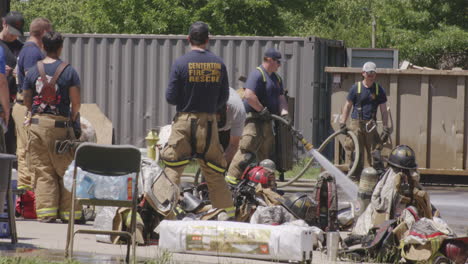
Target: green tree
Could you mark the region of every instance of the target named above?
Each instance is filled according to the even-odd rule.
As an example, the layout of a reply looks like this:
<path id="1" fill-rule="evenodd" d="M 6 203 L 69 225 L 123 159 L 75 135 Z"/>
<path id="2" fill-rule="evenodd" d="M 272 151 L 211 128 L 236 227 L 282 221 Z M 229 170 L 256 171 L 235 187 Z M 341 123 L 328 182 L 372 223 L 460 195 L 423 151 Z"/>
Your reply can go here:
<path id="1" fill-rule="evenodd" d="M 187 34 L 188 25 L 199 20 L 209 23 L 212 34 L 220 35 L 301 36 L 313 35 L 324 38 L 344 40 L 347 47 L 371 47 L 372 17 L 375 17 L 377 25 L 376 40 L 376 48 L 397 48 L 400 52 L 400 60 L 405 59 L 422 66 L 450 68 L 456 66 L 468 68 L 468 7 L 465 0 L 30 0 L 26 2 L 16 0 L 12 0 L 11 9 L 22 12 L 25 16 L 28 23 L 35 17 L 41 16 L 49 18 L 53 23 L 56 30 L 67 33 L 114 33 L 137 34 Z"/>
<path id="2" fill-rule="evenodd" d="M 358 0 L 340 1 L 314 0 L 310 7 L 315 11 L 303 18 L 304 24 L 293 28 L 293 35 L 315 35 L 326 38 L 345 40 L 347 47 L 371 47 L 371 28 L 372 16 L 375 16 L 377 24 L 376 43 L 376 48 L 398 48 L 400 53 L 400 60 L 405 59 L 419 65 L 440 68 L 446 68 L 459 67 L 468 68 L 468 34 L 467 30 L 468 16 L 468 8 L 465 0 Z"/>
<path id="3" fill-rule="evenodd" d="M 37 17 L 44 17 L 50 19 L 54 26 L 54 29 L 61 32 L 74 33 L 78 33 L 85 32 L 85 26 L 83 18 L 86 16 L 86 10 L 84 10 L 82 4 L 83 0 L 62 0 L 58 1 L 54 0 L 36 0 L 24 1 L 12 0 L 10 9 L 12 10 L 21 12 L 25 18 L 26 25 L 29 25 L 32 20 Z M 26 27 L 24 31 L 29 31 Z"/>

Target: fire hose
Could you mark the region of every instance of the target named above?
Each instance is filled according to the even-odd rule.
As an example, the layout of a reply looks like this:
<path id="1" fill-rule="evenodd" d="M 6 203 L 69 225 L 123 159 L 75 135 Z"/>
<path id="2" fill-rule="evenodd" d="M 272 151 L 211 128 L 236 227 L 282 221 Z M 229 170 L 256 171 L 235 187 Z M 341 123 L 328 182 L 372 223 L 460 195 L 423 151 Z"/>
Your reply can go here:
<path id="1" fill-rule="evenodd" d="M 308 150 L 313 148 L 312 144 L 307 141 L 300 132 L 293 127 L 287 120 L 276 115 L 271 115 L 272 119 L 276 120 L 286 125 L 291 131 L 293 136 L 295 136 L 304 146 Z M 349 135 L 354 142 L 355 150 L 355 155 L 356 159 L 354 160 L 352 168 L 349 170 L 347 175 L 348 177 L 353 174 L 356 169 L 358 164 L 358 160 L 360 156 L 360 150 L 357 137 L 352 131 L 347 131 L 347 135 Z M 279 188 L 288 186 L 300 179 L 309 168 L 314 161 L 314 157 L 311 158 L 303 169 L 295 176 L 286 182 L 282 183 L 276 183 Z M 320 146 L 317 150 L 319 152 L 323 151 L 323 150 L 328 144 L 332 139 L 341 134 L 341 131 L 337 131 L 329 136 Z"/>
<path id="2" fill-rule="evenodd" d="M 293 136 L 295 136 L 304 146 L 308 150 L 312 149 L 313 145 L 306 140 L 301 133 L 297 130 L 285 119 L 277 115 L 271 114 L 272 119 L 276 120 L 286 125 L 291 131 Z M 360 153 L 360 149 L 356 135 L 351 131 L 348 130 L 346 134 L 350 136 L 354 143 L 355 149 L 355 159 L 352 166 L 347 175 L 348 177 L 354 173 L 357 167 L 359 161 Z M 303 176 L 305 172 L 309 169 L 315 158 L 311 156 L 311 158 L 302 170 L 295 176 L 286 182 L 282 183 L 277 183 L 277 187 L 279 188 L 288 186 L 295 182 Z M 317 151 L 321 152 L 328 145 L 331 140 L 342 133 L 338 131 L 330 135 L 320 146 Z M 195 177 L 194 181 L 197 185 L 199 180 L 201 170 L 200 169 L 195 173 Z"/>

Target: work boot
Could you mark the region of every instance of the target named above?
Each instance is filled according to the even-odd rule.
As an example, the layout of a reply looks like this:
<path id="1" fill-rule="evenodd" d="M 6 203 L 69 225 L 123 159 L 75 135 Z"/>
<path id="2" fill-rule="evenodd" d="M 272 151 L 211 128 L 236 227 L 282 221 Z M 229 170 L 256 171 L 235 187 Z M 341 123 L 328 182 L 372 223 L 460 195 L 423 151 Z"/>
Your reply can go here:
<path id="1" fill-rule="evenodd" d="M 56 222 L 56 218 L 51 216 L 47 216 L 47 217 L 40 218 L 39 221 L 39 222 L 44 223 L 54 223 Z"/>

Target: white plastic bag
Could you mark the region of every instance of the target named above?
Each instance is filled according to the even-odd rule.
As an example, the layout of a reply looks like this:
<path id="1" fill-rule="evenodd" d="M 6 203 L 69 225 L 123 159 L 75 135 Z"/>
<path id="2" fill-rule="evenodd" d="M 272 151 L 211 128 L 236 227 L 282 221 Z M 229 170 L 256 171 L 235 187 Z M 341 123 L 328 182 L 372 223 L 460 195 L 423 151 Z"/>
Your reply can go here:
<path id="1" fill-rule="evenodd" d="M 90 198 L 118 200 L 128 200 L 134 193 L 134 189 L 129 194 L 129 186 L 133 186 L 136 176 L 135 172 L 124 176 L 106 176 L 98 175 L 84 171 L 78 166 L 76 179 L 77 185 L 77 198 Z M 67 169 L 64 176 L 64 185 L 67 190 L 71 191 L 73 179 L 74 162 L 73 160 Z M 140 176 L 139 185 L 139 194 L 141 194 L 143 186 L 142 181 Z"/>

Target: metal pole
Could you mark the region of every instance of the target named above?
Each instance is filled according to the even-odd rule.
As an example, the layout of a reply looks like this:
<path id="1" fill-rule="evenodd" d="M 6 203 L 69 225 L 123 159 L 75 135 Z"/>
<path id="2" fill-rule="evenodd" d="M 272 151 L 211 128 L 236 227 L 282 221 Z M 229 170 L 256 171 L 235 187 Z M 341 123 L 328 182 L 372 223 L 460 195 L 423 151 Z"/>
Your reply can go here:
<path id="1" fill-rule="evenodd" d="M 372 19 L 372 37 L 371 41 L 372 41 L 371 47 L 374 48 L 375 48 L 376 36 L 376 22 L 375 17 L 372 13 L 371 15 Z"/>

